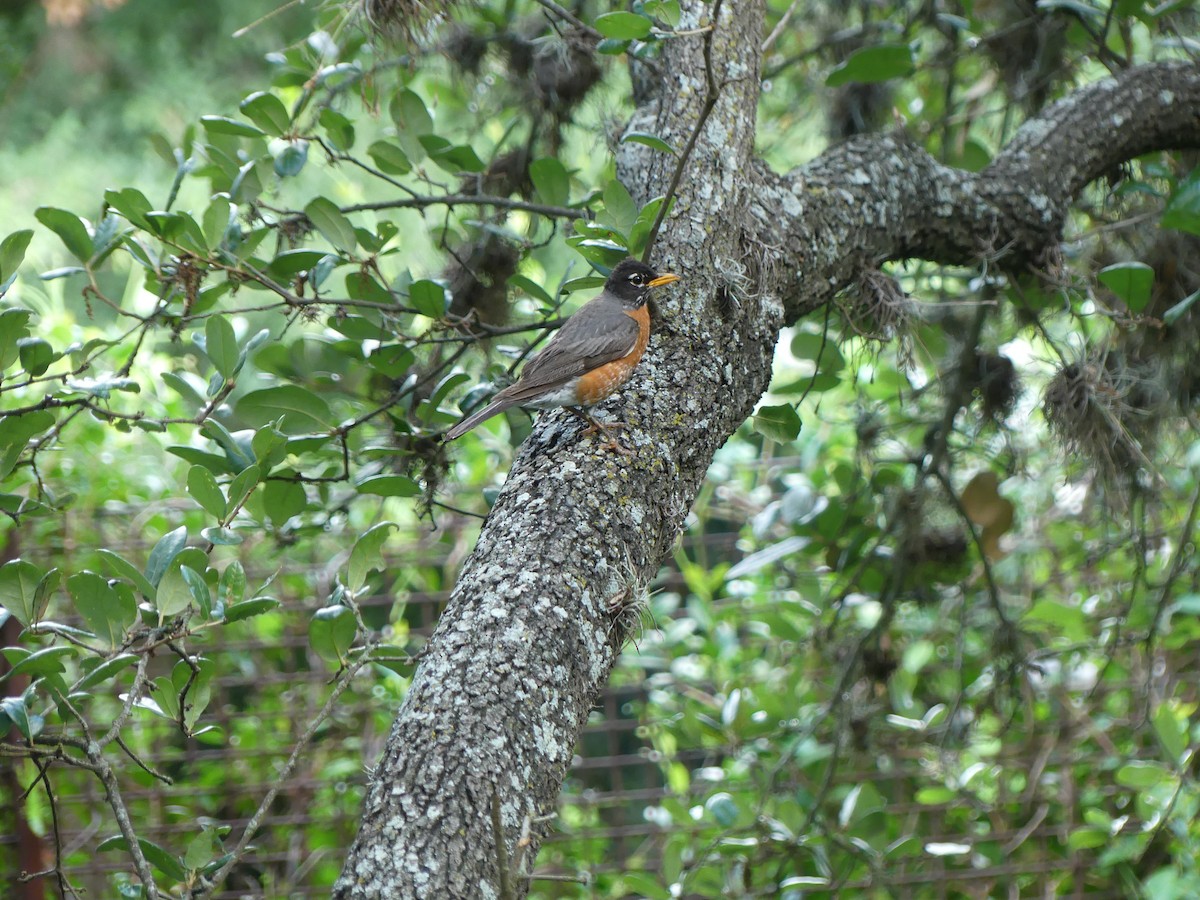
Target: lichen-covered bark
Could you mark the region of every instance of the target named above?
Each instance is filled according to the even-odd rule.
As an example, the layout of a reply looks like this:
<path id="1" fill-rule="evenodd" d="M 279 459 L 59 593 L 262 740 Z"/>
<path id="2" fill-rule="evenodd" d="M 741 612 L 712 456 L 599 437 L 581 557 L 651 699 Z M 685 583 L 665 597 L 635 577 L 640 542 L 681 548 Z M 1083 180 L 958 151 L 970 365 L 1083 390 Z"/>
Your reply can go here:
<path id="1" fill-rule="evenodd" d="M 630 124 L 681 148 L 687 143 L 713 78 L 720 97 L 698 139 L 652 262 L 685 278 L 660 299 L 654 337 L 633 381 L 599 413 L 627 421 L 631 458 L 605 451 L 566 413 L 545 414 L 521 451 L 439 623 L 371 779 L 360 829 L 334 894 L 343 898 L 498 898 L 501 856 L 509 861 L 512 895 L 524 896 L 531 867 L 580 731 L 624 641 L 627 618 L 613 612 L 637 599 L 675 540 L 715 451 L 748 415 L 767 385 L 775 341 L 783 324 L 824 302 L 865 268 L 908 255 L 956 261 L 1008 251 L 1017 260 L 1055 241 L 1067 202 L 1091 178 L 1130 154 L 1199 143 L 1200 80 L 1195 66 L 1150 66 L 1111 86 L 1089 88 L 1028 126 L 988 171 L 977 175 L 950 170 L 898 137 L 865 138 L 837 147 L 791 175 L 777 176 L 752 158 L 763 2 L 722 3 L 711 40 L 712 71 L 707 73 L 704 35 L 665 41 L 660 77 Z M 676 158 L 627 143 L 618 159 L 618 175 L 641 201 L 665 192 Z M 713 4 L 685 0 L 681 31 L 705 26 Z M 1150 134 L 1119 142 L 1108 137 L 1116 116 Z M 1097 109 L 1104 122 L 1091 121 L 1084 109 Z"/>
<path id="2" fill-rule="evenodd" d="M 987 168 L 977 174 L 944 166 L 903 135 L 869 135 L 831 148 L 816 159 L 786 175 L 776 175 L 759 162 L 754 168 L 755 190 L 748 228 L 757 242 L 772 249 L 778 281 L 771 286 L 785 305 L 789 324 L 825 303 L 862 273 L 886 261 L 913 257 L 946 263 L 967 263 L 985 259 L 1011 271 L 1042 262 L 1045 252 L 1056 245 L 1068 208 L 1086 185 L 1135 157 L 1155 150 L 1200 147 L 1200 65 L 1175 62 L 1143 66 L 1078 90 L 1025 124 Z"/>
<path id="3" fill-rule="evenodd" d="M 359 832 L 334 895 L 347 898 L 498 898 L 499 876 L 491 807 L 497 803 L 514 896 L 524 895 L 547 814 L 552 813 L 578 735 L 623 643 L 630 618 L 613 612 L 638 600 L 677 536 L 715 451 L 746 417 L 765 388 L 783 309 L 767 295 L 732 304 L 718 296 L 718 267 L 737 262 L 743 251 L 738 230 L 717 225 L 744 220 L 749 185 L 740 173 L 750 167 L 758 90 L 757 48 L 762 24 L 762 2 L 736 2 L 722 7 L 709 52 L 721 90 L 679 189 L 675 214 L 660 239 L 653 263 L 685 276 L 682 284 L 658 295 L 656 333 L 632 383 L 598 412 L 629 423 L 623 439 L 636 453 L 628 458 L 605 450 L 567 413 L 546 414 L 520 452 L 429 645 L 371 781 Z M 666 42 L 660 65 L 670 75 L 656 105 L 639 111 L 638 118 L 675 147 L 685 146 L 708 88 L 703 34 Z M 633 145 L 619 160 L 620 178 L 642 200 L 665 193 L 675 158 Z M 711 6 L 694 0 L 685 6 L 681 29 L 700 28 Z"/>

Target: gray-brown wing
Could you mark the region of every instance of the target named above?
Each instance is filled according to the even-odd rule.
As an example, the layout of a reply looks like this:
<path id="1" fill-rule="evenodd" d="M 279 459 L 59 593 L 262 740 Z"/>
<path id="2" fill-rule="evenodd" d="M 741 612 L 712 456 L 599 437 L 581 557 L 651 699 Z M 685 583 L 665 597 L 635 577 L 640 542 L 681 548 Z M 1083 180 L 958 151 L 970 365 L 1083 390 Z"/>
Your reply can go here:
<path id="1" fill-rule="evenodd" d="M 519 402 L 535 397 L 544 391 L 559 386 L 588 371 L 628 355 L 635 346 L 639 333 L 638 323 L 614 304 L 592 302 L 585 305 L 567 320 L 542 351 L 526 364 L 518 381 L 503 392 L 505 396 Z"/>

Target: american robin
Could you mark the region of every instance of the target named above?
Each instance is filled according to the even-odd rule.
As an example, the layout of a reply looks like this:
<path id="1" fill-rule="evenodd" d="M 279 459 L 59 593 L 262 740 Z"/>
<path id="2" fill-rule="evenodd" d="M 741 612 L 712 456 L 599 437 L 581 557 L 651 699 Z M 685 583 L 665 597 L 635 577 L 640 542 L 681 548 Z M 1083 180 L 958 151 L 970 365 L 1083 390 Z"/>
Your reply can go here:
<path id="1" fill-rule="evenodd" d="M 649 290 L 679 280 L 677 274 L 660 274 L 639 260 L 625 259 L 612 270 L 601 293 L 584 305 L 562 325 L 546 346 L 526 364 L 518 381 L 498 393 L 485 407 L 471 414 L 447 431 L 444 439 L 454 440 L 485 420 L 513 406 L 540 408 L 565 407 L 588 423 L 587 434 L 624 427 L 623 423 L 601 424 L 584 410 L 610 396 L 628 380 L 647 347 L 650 331 L 650 319 L 647 304 Z M 616 450 L 624 449 L 613 439 L 607 445 Z"/>

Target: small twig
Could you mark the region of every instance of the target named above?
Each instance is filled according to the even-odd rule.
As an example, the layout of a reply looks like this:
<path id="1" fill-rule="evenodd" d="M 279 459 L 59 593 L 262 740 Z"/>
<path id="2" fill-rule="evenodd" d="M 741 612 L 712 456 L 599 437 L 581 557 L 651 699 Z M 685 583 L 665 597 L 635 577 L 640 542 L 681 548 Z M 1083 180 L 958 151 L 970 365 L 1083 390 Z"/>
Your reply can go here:
<path id="1" fill-rule="evenodd" d="M 712 44 L 720 11 L 722 0 L 715 0 L 711 16 L 712 28 L 706 33 L 703 49 L 707 90 L 696 124 L 679 156 L 674 172 L 647 239 L 641 261 L 648 263 L 656 240 L 666 215 L 677 192 L 684 171 L 701 133 L 719 98 L 720 86 L 716 81 L 712 63 Z"/>
<path id="2" fill-rule="evenodd" d="M 800 4 L 800 0 L 794 0 L 779 21 L 767 37 L 762 43 L 760 49 L 761 54 L 765 56 L 788 24 L 794 12 Z"/>
<path id="3" fill-rule="evenodd" d="M 448 194 L 443 196 L 419 197 L 355 204 L 340 208 L 343 214 L 365 211 L 375 211 L 402 208 L 424 208 L 442 205 L 449 206 L 466 205 L 489 206 L 501 209 L 527 211 L 553 217 L 574 219 L 590 217 L 590 211 L 584 208 L 578 209 L 537 203 L 505 197 L 482 195 L 458 194 Z"/>
<path id="4" fill-rule="evenodd" d="M 566 21 L 597 41 L 602 40 L 604 36 L 594 28 L 581 20 L 568 10 L 553 0 L 535 0 L 539 5 Z"/>
<path id="5" fill-rule="evenodd" d="M 97 743 L 98 748 L 102 748 L 114 741 L 130 715 L 145 683 L 149 654 L 144 652 L 139 658 L 133 683 L 128 692 L 121 711 L 115 718 L 108 732 Z"/>
<path id="6" fill-rule="evenodd" d="M 1172 587 L 1182 571 L 1185 561 L 1191 554 L 1187 549 L 1191 544 L 1191 536 L 1195 526 L 1200 505 L 1200 488 L 1196 488 L 1179 540 L 1176 544 L 1170 569 L 1168 574 L 1162 585 L 1146 639 L 1147 657 L 1152 656 L 1159 625 L 1165 610 Z"/>
<path id="7" fill-rule="evenodd" d="M 239 864 L 250 842 L 276 798 L 319 728 L 332 712 L 342 694 L 349 686 L 356 673 L 371 660 L 365 655 L 342 671 L 340 680 L 333 688 L 325 702 L 305 731 L 300 737 L 284 765 L 275 776 L 275 784 L 266 794 L 257 809 L 248 821 L 238 842 L 224 865 L 211 876 L 210 884 L 200 893 L 192 895 L 197 898 L 211 895 L 212 891 L 223 882 L 233 868 Z"/>
<path id="8" fill-rule="evenodd" d="M 991 606 L 1004 627 L 1014 634 L 1019 633 L 1004 609 L 995 577 L 980 534 L 949 479 L 941 468 L 936 468 L 931 473 L 942 486 L 963 522 L 980 557 Z"/>
<path id="9" fill-rule="evenodd" d="M 109 806 L 113 810 L 120 832 L 125 840 L 147 900 L 157 900 L 160 896 L 152 871 L 139 843 L 137 834 L 121 795 L 119 784 L 99 745 L 93 741 L 89 741 L 85 751 L 91 764 L 90 768 L 104 786 Z"/>

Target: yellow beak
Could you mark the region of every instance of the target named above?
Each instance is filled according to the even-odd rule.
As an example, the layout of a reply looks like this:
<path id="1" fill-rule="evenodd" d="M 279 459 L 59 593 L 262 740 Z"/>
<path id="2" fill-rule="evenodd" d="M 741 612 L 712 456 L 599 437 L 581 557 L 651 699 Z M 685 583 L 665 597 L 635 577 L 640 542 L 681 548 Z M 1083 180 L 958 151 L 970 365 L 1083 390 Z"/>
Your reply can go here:
<path id="1" fill-rule="evenodd" d="M 672 273 L 665 273 L 655 278 L 648 283 L 648 287 L 656 287 L 668 284 L 680 280 L 680 276 Z"/>

